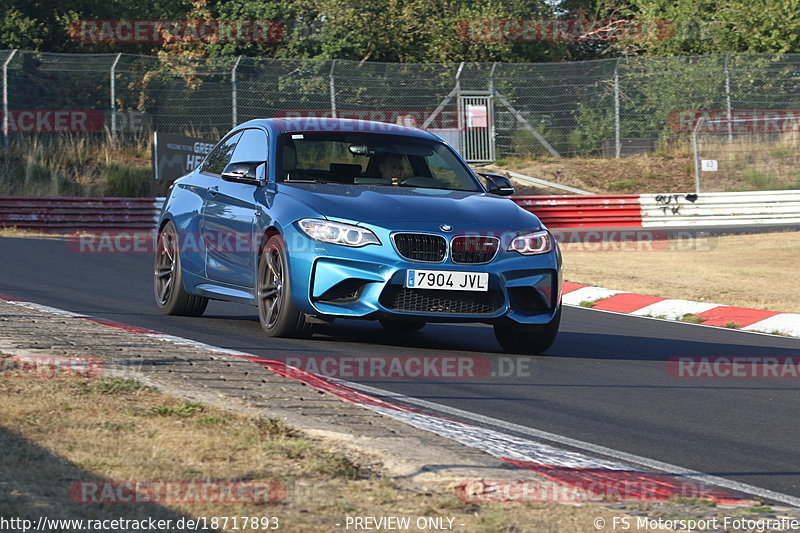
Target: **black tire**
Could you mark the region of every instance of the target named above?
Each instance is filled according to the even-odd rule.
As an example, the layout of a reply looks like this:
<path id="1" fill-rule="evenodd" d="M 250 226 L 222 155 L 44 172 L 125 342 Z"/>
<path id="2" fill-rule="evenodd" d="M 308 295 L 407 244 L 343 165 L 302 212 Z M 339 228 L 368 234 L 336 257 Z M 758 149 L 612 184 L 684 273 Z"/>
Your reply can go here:
<path id="1" fill-rule="evenodd" d="M 306 323 L 305 315 L 297 309 L 291 296 L 291 291 L 287 252 L 283 239 L 278 234 L 270 238 L 265 244 L 259 259 L 257 286 L 257 304 L 261 326 L 269 336 L 302 338 L 310 336 L 312 332 L 311 324 Z"/>
<path id="2" fill-rule="evenodd" d="M 542 325 L 494 325 L 494 330 L 497 340 L 505 351 L 518 354 L 540 354 L 550 348 L 555 340 L 559 329 L 561 314 L 561 306 L 554 317 L 549 323 Z"/>
<path id="3" fill-rule="evenodd" d="M 427 324 L 423 321 L 402 320 L 390 319 L 380 319 L 379 322 L 384 329 L 395 332 L 408 332 L 417 331 L 423 328 Z"/>
<path id="4" fill-rule="evenodd" d="M 157 241 L 153 279 L 154 283 L 154 295 L 156 303 L 162 313 L 169 315 L 194 316 L 202 316 L 208 304 L 207 298 L 190 294 L 185 290 L 183 284 L 178 235 L 174 225 L 170 220 L 159 233 Z"/>

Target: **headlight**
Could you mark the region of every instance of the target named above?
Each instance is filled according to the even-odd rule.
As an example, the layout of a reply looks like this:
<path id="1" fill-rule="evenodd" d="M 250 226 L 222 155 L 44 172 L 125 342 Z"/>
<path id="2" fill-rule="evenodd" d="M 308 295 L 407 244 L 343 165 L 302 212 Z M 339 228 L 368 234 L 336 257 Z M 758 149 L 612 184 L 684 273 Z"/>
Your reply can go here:
<path id="1" fill-rule="evenodd" d="M 524 255 L 532 255 L 548 253 L 553 249 L 553 239 L 549 232 L 545 230 L 535 232 L 521 235 L 514 238 L 509 246 L 508 251 L 514 251 Z"/>
<path id="2" fill-rule="evenodd" d="M 376 235 L 370 230 L 353 225 L 319 219 L 303 219 L 298 222 L 299 228 L 312 239 L 323 242 L 353 247 L 359 247 L 371 244 L 381 244 Z"/>

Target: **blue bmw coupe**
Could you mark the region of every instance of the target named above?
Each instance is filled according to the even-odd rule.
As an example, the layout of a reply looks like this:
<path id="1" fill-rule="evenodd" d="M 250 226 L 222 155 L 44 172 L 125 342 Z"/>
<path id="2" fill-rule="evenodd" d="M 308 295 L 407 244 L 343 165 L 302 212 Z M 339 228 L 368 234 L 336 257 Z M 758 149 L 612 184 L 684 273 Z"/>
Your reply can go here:
<path id="1" fill-rule="evenodd" d="M 200 316 L 210 299 L 256 305 L 261 325 L 268 335 L 280 337 L 309 336 L 315 323 L 327 323 L 337 318 L 379 320 L 383 327 L 397 331 L 416 331 L 429 322 L 481 322 L 493 325 L 497 340 L 505 350 L 517 353 L 541 353 L 549 348 L 557 335 L 561 311 L 561 255 L 552 236 L 536 216 L 504 197 L 515 191 L 504 176 L 474 173 L 461 157 L 438 136 L 421 130 L 376 122 L 336 119 L 252 119 L 229 132 L 197 169 L 173 183 L 160 216 L 154 274 L 154 292 L 157 305 L 166 314 Z"/>

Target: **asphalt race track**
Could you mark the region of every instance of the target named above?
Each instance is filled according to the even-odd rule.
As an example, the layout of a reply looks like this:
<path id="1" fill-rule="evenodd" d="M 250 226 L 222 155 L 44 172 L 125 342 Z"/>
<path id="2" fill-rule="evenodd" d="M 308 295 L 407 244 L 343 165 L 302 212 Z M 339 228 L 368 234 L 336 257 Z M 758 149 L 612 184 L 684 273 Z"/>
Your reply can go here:
<path id="1" fill-rule="evenodd" d="M 600 445 L 800 497 L 800 464 L 798 452 L 800 389 L 799 379 L 688 379 L 669 376 L 666 361 L 675 356 L 800 356 L 800 340 L 613 314 L 579 308 L 565 308 L 560 336 L 547 356 L 511 357 L 502 353 L 489 326 L 430 324 L 418 333 L 393 334 L 370 322 L 341 321 L 319 328 L 319 333 L 311 340 L 271 339 L 262 333 L 253 307 L 211 301 L 204 318 L 167 317 L 159 314 L 152 301 L 150 254 L 92 254 L 72 252 L 64 241 L 2 238 L 0 242 L 0 293 L 46 305 L 113 320 L 268 357 L 305 356 L 430 356 L 441 355 L 483 357 L 524 371 L 480 379 L 354 380 L 371 386 Z"/>

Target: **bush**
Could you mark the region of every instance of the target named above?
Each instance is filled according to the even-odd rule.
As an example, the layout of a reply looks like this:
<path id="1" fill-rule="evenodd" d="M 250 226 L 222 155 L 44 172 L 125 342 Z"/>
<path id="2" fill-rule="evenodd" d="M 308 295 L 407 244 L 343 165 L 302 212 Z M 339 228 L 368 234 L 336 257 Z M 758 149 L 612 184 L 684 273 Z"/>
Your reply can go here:
<path id="1" fill-rule="evenodd" d="M 141 197 L 148 196 L 150 189 L 151 170 L 147 168 L 133 167 L 116 163 L 110 163 L 106 168 L 106 196 L 135 197 Z"/>

